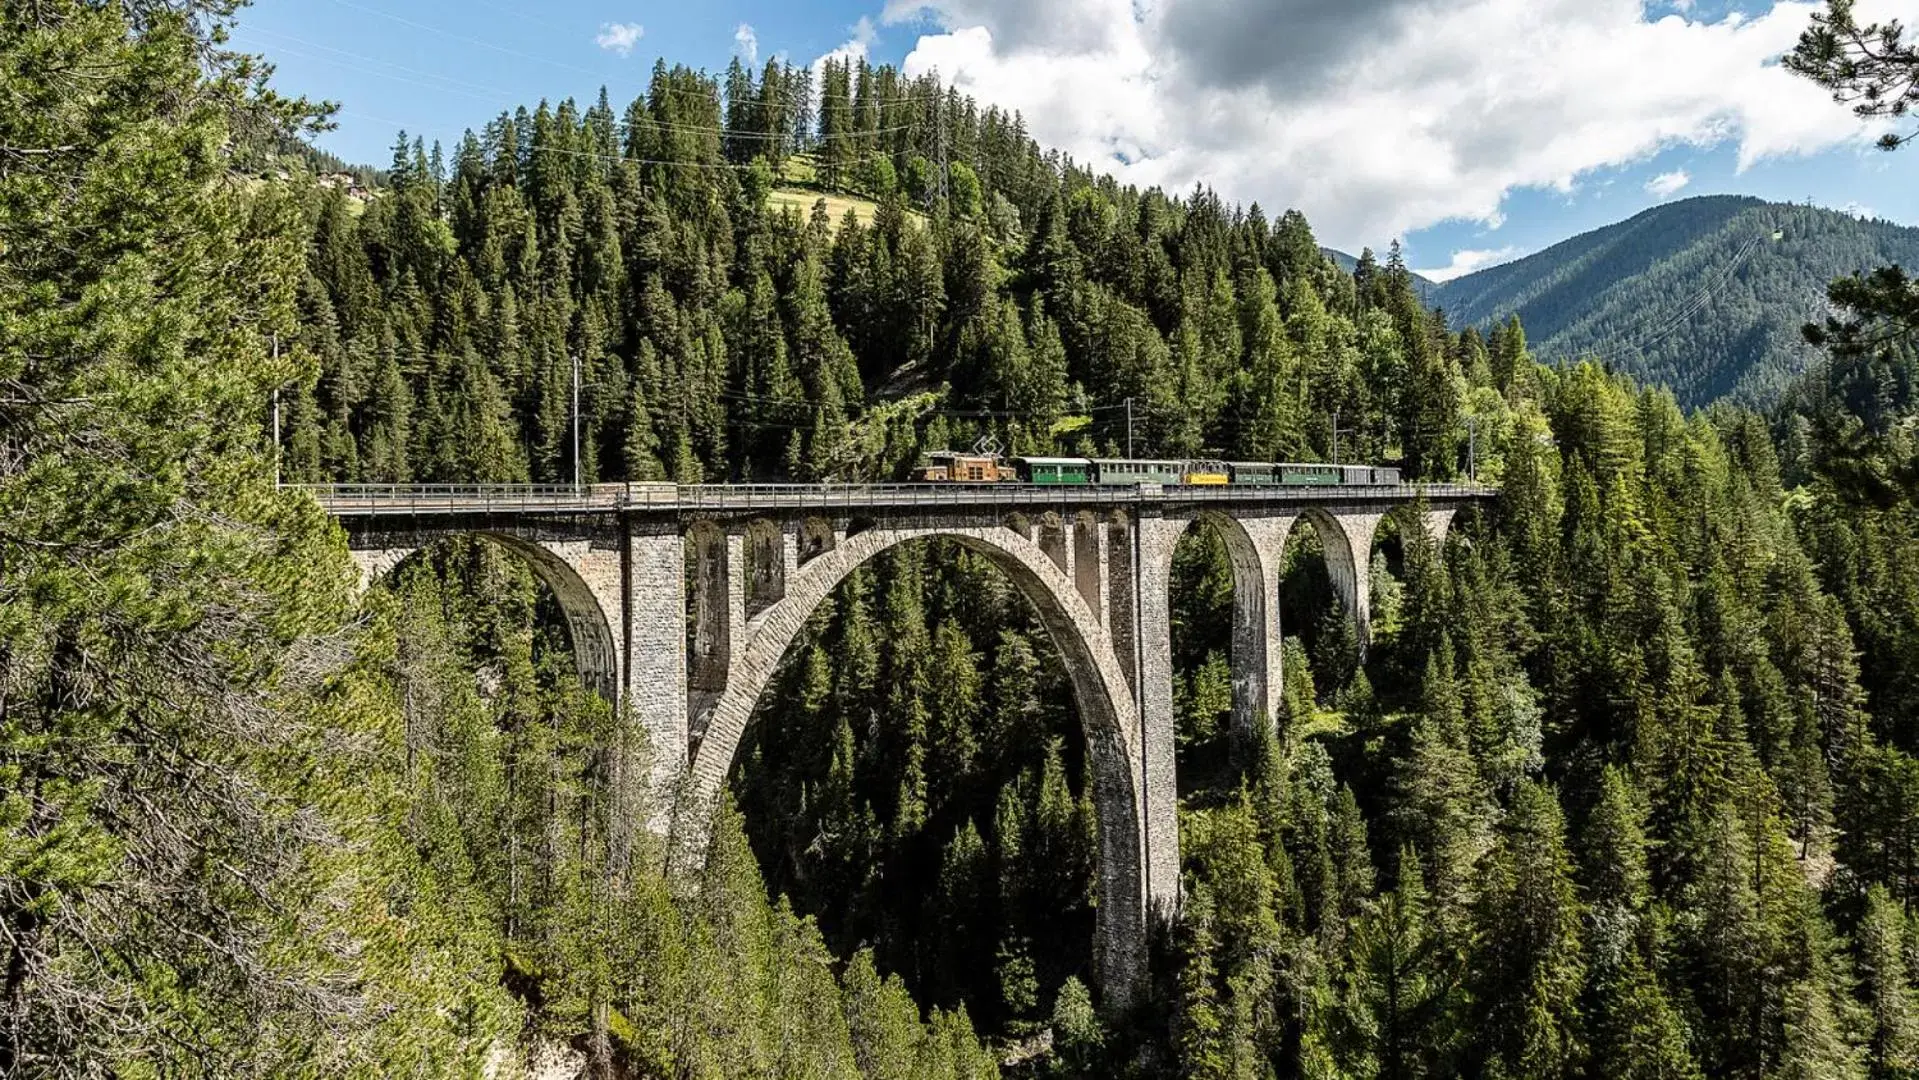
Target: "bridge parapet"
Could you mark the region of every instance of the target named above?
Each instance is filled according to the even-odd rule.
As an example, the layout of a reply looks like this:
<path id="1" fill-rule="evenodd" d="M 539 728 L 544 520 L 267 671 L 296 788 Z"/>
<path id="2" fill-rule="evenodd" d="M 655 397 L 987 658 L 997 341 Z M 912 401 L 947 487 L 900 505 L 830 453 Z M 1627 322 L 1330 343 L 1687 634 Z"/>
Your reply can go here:
<path id="1" fill-rule="evenodd" d="M 332 515 L 344 517 L 401 515 L 522 514 L 685 514 L 689 516 L 805 512 L 826 514 L 927 507 L 1006 508 L 1006 512 L 1054 507 L 1136 507 L 1142 505 L 1189 505 L 1225 508 L 1233 506 L 1335 504 L 1396 505 L 1422 499 L 1433 505 L 1456 505 L 1497 495 L 1496 488 L 1467 484 L 1434 484 L 1305 486 L 1111 485 L 942 484 L 930 483 L 786 485 L 779 484 L 679 485 L 668 483 L 611 483 L 582 486 L 554 485 L 346 484 L 288 486 L 311 493 Z"/>

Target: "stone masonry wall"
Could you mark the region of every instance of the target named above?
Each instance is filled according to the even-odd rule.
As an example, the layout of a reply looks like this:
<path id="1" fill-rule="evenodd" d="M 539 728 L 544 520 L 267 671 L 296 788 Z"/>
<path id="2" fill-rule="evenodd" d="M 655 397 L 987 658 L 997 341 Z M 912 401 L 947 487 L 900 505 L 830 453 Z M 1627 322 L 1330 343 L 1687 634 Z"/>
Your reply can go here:
<path id="1" fill-rule="evenodd" d="M 1141 730 L 1139 737 L 1144 759 L 1147 896 L 1161 917 L 1170 917 L 1178 906 L 1180 865 L 1178 836 L 1176 758 L 1177 727 L 1173 709 L 1173 678 L 1170 633 L 1170 583 L 1173 555 L 1178 542 L 1191 523 L 1185 519 L 1164 517 L 1148 512 L 1137 521 L 1138 567 L 1134 600 L 1138 612 Z"/>
<path id="2" fill-rule="evenodd" d="M 666 793 L 686 770 L 690 759 L 686 649 L 685 545 L 676 527 L 669 525 L 665 529 L 635 527 L 626 535 L 625 594 L 618 607 L 625 627 L 625 699 L 629 714 L 645 736 L 656 814 L 665 813 Z"/>

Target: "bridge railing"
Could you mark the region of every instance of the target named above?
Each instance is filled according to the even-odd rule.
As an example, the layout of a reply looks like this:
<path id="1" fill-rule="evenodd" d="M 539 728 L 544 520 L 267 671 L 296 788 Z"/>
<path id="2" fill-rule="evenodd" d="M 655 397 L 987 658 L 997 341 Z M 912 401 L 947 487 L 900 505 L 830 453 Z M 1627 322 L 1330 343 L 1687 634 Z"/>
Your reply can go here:
<path id="1" fill-rule="evenodd" d="M 288 486 L 311 493 L 333 513 L 390 514 L 428 513 L 607 512 L 635 509 L 748 512 L 757 509 L 843 511 L 885 506 L 1055 506 L 1065 504 L 1112 504 L 1144 501 L 1239 502 L 1279 496 L 1291 501 L 1342 501 L 1356 498 L 1429 499 L 1484 498 L 1495 489 L 1469 484 L 1438 484 L 1306 486 L 1184 485 L 1065 485 L 921 483 L 676 485 L 669 483 L 617 482 L 582 486 L 525 484 L 344 484 Z"/>
<path id="2" fill-rule="evenodd" d="M 633 507 L 678 505 L 678 487 L 672 484 L 612 483 L 588 485 L 497 484 L 330 484 L 286 485 L 287 489 L 307 491 L 330 509 L 386 513 L 476 511 L 485 513 L 523 511 L 605 511 Z"/>
<path id="3" fill-rule="evenodd" d="M 682 508 L 731 509 L 818 507 L 824 508 L 906 504 L 942 505 L 1108 503 L 1160 500 L 1193 501 L 1240 501 L 1265 496 L 1334 501 L 1360 496 L 1449 498 L 1484 497 L 1493 489 L 1472 485 L 1440 484 L 1300 486 L 1087 484 L 1057 485 L 967 483 L 690 485 L 679 489 Z"/>
<path id="4" fill-rule="evenodd" d="M 681 488 L 681 506 L 691 509 L 845 509 L 878 505 L 910 505 L 1055 504 L 1061 502 L 1118 502 L 1137 497 L 1136 485 L 1088 485 L 1054 486 L 1018 484 L 882 483 L 878 484 L 776 484 L 692 485 Z"/>

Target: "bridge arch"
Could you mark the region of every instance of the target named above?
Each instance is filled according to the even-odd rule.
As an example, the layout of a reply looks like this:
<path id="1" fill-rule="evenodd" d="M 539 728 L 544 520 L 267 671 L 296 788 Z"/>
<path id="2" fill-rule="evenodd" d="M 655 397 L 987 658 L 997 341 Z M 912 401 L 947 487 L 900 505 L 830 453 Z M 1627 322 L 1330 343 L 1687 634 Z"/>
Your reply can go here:
<path id="1" fill-rule="evenodd" d="M 1232 672 L 1234 725 L 1244 733 L 1263 718 L 1269 724 L 1278 716 L 1283 680 L 1279 582 L 1284 574 L 1289 541 L 1302 524 L 1319 540 L 1332 587 L 1363 644 L 1369 632 L 1369 563 L 1373 535 L 1379 522 L 1378 514 L 1341 512 L 1311 506 L 1278 514 L 1254 515 L 1206 509 L 1164 517 L 1149 534 L 1149 553 L 1141 580 L 1142 594 L 1150 594 L 1149 609 L 1171 615 L 1172 561 L 1179 540 L 1197 524 L 1206 523 L 1223 541 L 1233 568 Z M 1170 716 L 1172 675 L 1169 658 L 1147 657 L 1145 690 L 1148 703 L 1161 699 Z"/>
<path id="2" fill-rule="evenodd" d="M 1352 622 L 1355 636 L 1362 653 L 1369 642 L 1371 629 L 1370 594 L 1370 571 L 1373 540 L 1381 515 L 1374 513 L 1334 515 L 1323 508 L 1309 506 L 1300 512 L 1298 521 L 1310 527 L 1319 541 L 1333 592 L 1344 608 L 1346 618 Z"/>
<path id="3" fill-rule="evenodd" d="M 1293 517 L 1245 518 L 1210 509 L 1170 518 L 1159 548 L 1161 571 L 1142 587 L 1159 591 L 1169 617 L 1173 608 L 1173 560 L 1180 540 L 1204 525 L 1218 536 L 1226 550 L 1232 573 L 1232 618 L 1230 640 L 1233 725 L 1243 735 L 1276 720 L 1281 686 L 1281 646 L 1277 582 L 1281 571 L 1286 538 L 1294 523 Z M 1149 659 L 1147 693 L 1154 698 L 1163 697 L 1170 716 L 1172 693 L 1172 662 L 1170 651 L 1164 659 L 1163 686 L 1159 663 Z"/>
<path id="4" fill-rule="evenodd" d="M 743 642 L 735 642 L 734 662 L 726 687 L 696 729 L 703 729 L 692 751 L 690 811 L 703 815 L 718 801 L 758 703 L 808 618 L 853 571 L 889 548 L 914 540 L 949 539 L 983 556 L 1003 572 L 1033 608 L 1063 658 L 1083 726 L 1099 833 L 1099 897 L 1093 959 L 1105 994 L 1117 1001 L 1128 1000 L 1145 970 L 1151 901 L 1145 869 L 1149 861 L 1137 712 L 1128 680 L 1117 660 L 1106 628 L 1089 608 L 1073 579 L 1037 541 L 1002 525 L 983 527 L 872 528 L 839 538 L 834 545 L 788 575 L 784 597 L 759 615 Z"/>
<path id="5" fill-rule="evenodd" d="M 351 552 L 362 571 L 361 589 L 369 588 L 431 544 L 456 536 L 476 536 L 517 557 L 554 596 L 564 616 L 581 684 L 615 704 L 621 684 L 621 647 L 605 604 L 587 577 L 595 571 L 589 542 L 541 540 L 504 531 L 459 529 L 411 538 L 409 543 Z"/>

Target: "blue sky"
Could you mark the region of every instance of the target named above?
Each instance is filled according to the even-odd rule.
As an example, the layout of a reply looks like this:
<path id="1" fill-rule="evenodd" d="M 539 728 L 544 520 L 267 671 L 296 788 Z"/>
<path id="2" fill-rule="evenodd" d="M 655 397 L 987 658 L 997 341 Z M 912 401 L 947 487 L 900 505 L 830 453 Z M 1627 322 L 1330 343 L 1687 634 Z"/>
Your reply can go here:
<path id="1" fill-rule="evenodd" d="M 1235 200 L 1304 209 L 1325 243 L 1354 251 L 1402 237 L 1413 267 L 1443 275 L 1519 256 L 1673 198 L 1728 192 L 1849 209 L 1919 226 L 1919 149 L 1891 155 L 1870 148 L 1872 134 L 1812 87 L 1769 66 L 1804 26 L 1812 5 L 1792 0 L 1454 0 L 1441 6 L 1414 0 L 835 0 L 820 2 L 664 3 L 626 0 L 259 0 L 243 13 L 235 42 L 276 62 L 280 88 L 340 102 L 339 128 L 321 143 L 347 159 L 384 165 L 399 127 L 450 143 L 507 107 L 570 96 L 590 101 L 604 84 L 619 106 L 641 93 L 655 57 L 721 70 L 735 53 L 810 63 L 835 50 L 940 73 L 980 99 L 1023 110 L 1036 137 L 1136 182 L 1182 191 L 1203 180 Z M 1862 15 L 1919 22 L 1919 0 L 1860 0 Z"/>

